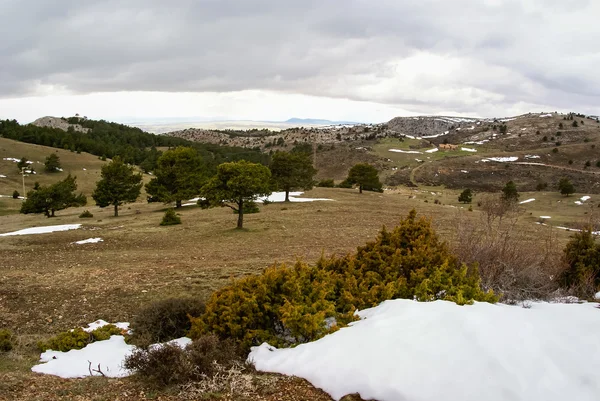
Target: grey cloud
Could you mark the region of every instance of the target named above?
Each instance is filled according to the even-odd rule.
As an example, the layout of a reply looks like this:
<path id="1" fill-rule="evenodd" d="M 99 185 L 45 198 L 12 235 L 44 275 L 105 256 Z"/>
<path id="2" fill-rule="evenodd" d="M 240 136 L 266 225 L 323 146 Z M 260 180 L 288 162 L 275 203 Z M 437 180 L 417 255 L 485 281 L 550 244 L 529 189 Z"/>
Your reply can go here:
<path id="1" fill-rule="evenodd" d="M 419 112 L 434 113 L 446 110 L 484 114 L 521 104 L 592 111 L 600 105 L 600 77 L 596 73 L 600 31 L 594 19 L 600 10 L 600 4 L 587 0 L 574 7 L 558 0 L 484 0 L 477 2 L 466 0 L 425 0 L 418 2 L 383 0 L 278 1 L 274 0 L 179 0 L 167 2 L 157 0 L 91 1 L 0 0 L 0 60 L 0 97 L 13 97 L 31 94 L 41 85 L 56 85 L 76 93 L 147 90 L 158 91 L 230 91 L 258 89 L 372 101 L 395 105 Z M 393 64 L 424 52 L 454 61 L 464 67 L 449 75 L 424 73 L 412 80 L 394 70 Z M 390 83 L 384 87 L 377 87 L 378 82 Z"/>

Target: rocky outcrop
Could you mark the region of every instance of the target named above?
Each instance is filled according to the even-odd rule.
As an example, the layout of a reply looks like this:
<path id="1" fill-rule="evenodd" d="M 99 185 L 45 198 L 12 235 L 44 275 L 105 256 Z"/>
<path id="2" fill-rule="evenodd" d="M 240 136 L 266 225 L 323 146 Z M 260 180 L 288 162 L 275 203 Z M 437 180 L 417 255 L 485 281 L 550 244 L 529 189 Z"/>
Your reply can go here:
<path id="1" fill-rule="evenodd" d="M 85 128 L 78 124 L 71 124 L 65 119 L 56 117 L 48 116 L 39 118 L 30 124 L 41 127 L 47 127 L 59 129 L 66 131 L 71 127 L 76 131 L 87 133 L 90 130 L 87 128 Z"/>

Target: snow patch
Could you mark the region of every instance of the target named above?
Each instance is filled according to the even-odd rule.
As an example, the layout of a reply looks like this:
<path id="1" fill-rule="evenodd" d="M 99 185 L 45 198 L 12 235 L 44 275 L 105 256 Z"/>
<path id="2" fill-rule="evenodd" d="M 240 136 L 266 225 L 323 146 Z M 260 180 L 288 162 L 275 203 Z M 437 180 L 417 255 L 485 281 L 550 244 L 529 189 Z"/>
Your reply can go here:
<path id="1" fill-rule="evenodd" d="M 529 199 L 519 202 L 519 204 L 524 204 L 529 203 L 535 201 L 535 198 L 530 198 L 532 199 Z"/>
<path id="2" fill-rule="evenodd" d="M 3 160 L 8 161 L 16 162 L 16 163 L 20 162 L 20 159 L 15 158 L 11 158 L 10 157 L 6 158 L 3 158 Z M 31 161 L 26 161 L 27 164 L 32 164 L 35 162 Z"/>
<path id="3" fill-rule="evenodd" d="M 89 323 L 87 328 L 83 328 L 84 331 L 89 332 L 96 330 L 96 329 L 112 324 L 108 322 L 101 319 L 98 320 L 94 322 L 90 323 Z M 123 330 L 129 330 L 129 322 L 119 322 L 115 323 L 111 323 L 115 326 Z"/>
<path id="4" fill-rule="evenodd" d="M 359 393 L 362 398 L 383 401 L 412 400 L 429 401 L 450 400 L 473 401 L 532 401 L 597 400 L 600 389 L 597 373 L 600 368 L 600 352 L 597 335 L 600 330 L 598 303 L 567 304 L 531 302 L 528 308 L 500 304 L 476 303 L 470 306 L 459 306 L 447 301 L 419 302 L 408 300 L 392 300 L 358 313 L 362 320 L 314 342 L 287 349 L 277 349 L 265 343 L 258 347 L 253 347 L 248 359 L 253 362 L 258 370 L 298 376 L 323 389 L 337 401 L 346 394 Z"/>
<path id="5" fill-rule="evenodd" d="M 539 216 L 540 218 L 545 219 L 551 219 L 551 216 Z"/>
<path id="6" fill-rule="evenodd" d="M 101 238 L 90 238 L 88 239 L 74 242 L 71 244 L 87 244 L 94 243 L 103 242 L 103 239 Z"/>
<path id="7" fill-rule="evenodd" d="M 123 368 L 123 363 L 126 357 L 133 352 L 136 346 L 126 344 L 123 336 L 115 335 L 106 340 L 94 342 L 79 350 L 71 350 L 67 352 L 62 352 L 49 350 L 41 354 L 40 359 L 41 364 L 36 365 L 31 368 L 33 372 L 53 375 L 65 378 L 80 378 L 90 376 L 90 369 L 99 369 L 108 377 L 124 377 L 130 375 L 131 372 Z M 168 342 L 184 347 L 192 341 L 188 338 L 181 338 Z M 160 344 L 155 344 L 150 347 L 162 346 Z M 92 372 L 96 376 L 101 374 Z"/>
<path id="8" fill-rule="evenodd" d="M 400 153 L 413 154 L 422 154 L 422 152 L 416 151 L 408 151 L 397 149 L 389 149 L 390 152 Z"/>
<path id="9" fill-rule="evenodd" d="M 525 155 L 525 158 L 528 159 L 538 159 L 541 157 L 538 155 Z"/>
<path id="10" fill-rule="evenodd" d="M 440 150 L 438 148 L 434 148 L 426 151 L 424 152 L 426 153 L 434 153 Z"/>
<path id="11" fill-rule="evenodd" d="M 7 176 L 0 174 L 0 178 L 7 178 Z"/>
<path id="12" fill-rule="evenodd" d="M 64 231 L 78 229 L 81 227 L 81 224 L 67 224 L 65 225 L 58 225 L 50 226 L 34 227 L 6 233 L 0 234 L 0 236 L 28 235 L 35 234 L 42 234 L 54 232 Z"/>
<path id="13" fill-rule="evenodd" d="M 552 114 L 543 114 L 538 117 L 542 118 L 552 117 Z"/>
<path id="14" fill-rule="evenodd" d="M 477 152 L 477 150 L 475 149 L 462 147 L 461 149 L 462 151 L 473 152 Z"/>
<path id="15" fill-rule="evenodd" d="M 289 192 L 289 200 L 292 202 L 302 202 L 325 201 L 333 201 L 332 199 L 322 198 L 297 198 L 305 192 Z M 261 201 L 267 200 L 269 202 L 285 202 L 285 192 L 274 192 L 267 197 L 261 197 L 256 200 Z"/>
<path id="16" fill-rule="evenodd" d="M 466 170 L 461 170 L 462 173 L 468 173 L 468 171 Z"/>
<path id="17" fill-rule="evenodd" d="M 513 162 L 518 160 L 519 158 L 515 156 L 511 157 L 492 157 L 481 160 L 483 161 L 487 161 L 504 162 Z"/>

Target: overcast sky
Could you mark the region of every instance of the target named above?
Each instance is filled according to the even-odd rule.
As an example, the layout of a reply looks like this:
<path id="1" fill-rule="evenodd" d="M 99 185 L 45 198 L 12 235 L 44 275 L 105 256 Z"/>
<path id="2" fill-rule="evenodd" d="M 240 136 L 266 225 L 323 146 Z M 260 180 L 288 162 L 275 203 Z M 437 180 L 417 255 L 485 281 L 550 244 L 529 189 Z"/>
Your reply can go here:
<path id="1" fill-rule="evenodd" d="M 431 114 L 492 116 L 506 116 L 535 111 L 575 111 L 600 115 L 600 0 L 168 0 L 0 0 L 0 118 L 15 118 L 24 123 L 44 115 L 68 116 L 78 113 L 95 118 L 118 119 L 140 119 L 170 117 L 191 117 L 205 119 L 283 120 L 292 117 L 381 122 L 398 115 Z"/>

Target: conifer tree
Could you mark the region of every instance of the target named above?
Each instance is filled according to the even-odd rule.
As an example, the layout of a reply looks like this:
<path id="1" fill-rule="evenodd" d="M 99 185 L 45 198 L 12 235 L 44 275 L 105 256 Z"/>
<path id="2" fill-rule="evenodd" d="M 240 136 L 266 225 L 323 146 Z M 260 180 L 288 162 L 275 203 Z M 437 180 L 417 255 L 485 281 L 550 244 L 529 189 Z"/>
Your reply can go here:
<path id="1" fill-rule="evenodd" d="M 45 170 L 48 172 L 55 172 L 60 171 L 61 166 L 59 157 L 56 153 L 52 153 L 47 157 L 46 158 L 44 165 L 45 163 Z"/>
<path id="2" fill-rule="evenodd" d="M 571 194 L 575 193 L 575 188 L 574 186 L 568 178 L 564 178 L 560 179 L 558 184 L 558 188 L 561 194 L 567 196 L 567 197 Z"/>
<path id="3" fill-rule="evenodd" d="M 309 154 L 297 152 L 295 153 L 277 152 L 273 155 L 270 168 L 275 187 L 279 190 L 285 191 L 285 202 L 289 202 L 289 194 L 290 190 L 299 188 L 306 190 L 312 189 L 314 183 L 313 178 L 317 171 L 313 166 Z"/>
<path id="4" fill-rule="evenodd" d="M 189 199 L 197 195 L 206 179 L 206 168 L 204 162 L 195 149 L 188 147 L 178 147 L 175 149 L 167 150 L 158 159 L 156 168 L 154 172 L 155 177 L 146 186 L 146 191 L 154 200 L 166 203 L 175 202 L 177 208 L 181 207 L 183 200 Z"/>
<path id="5" fill-rule="evenodd" d="M 101 180 L 97 182 L 96 188 L 93 193 L 92 196 L 98 206 L 103 207 L 113 205 L 114 209 L 114 217 L 118 216 L 118 207 L 125 203 L 135 202 L 140 193 L 142 185 L 142 178 L 141 174 L 135 174 L 133 167 L 126 165 L 119 157 L 115 157 L 111 162 L 103 166 L 101 170 Z"/>
<path id="6" fill-rule="evenodd" d="M 512 181 L 509 181 L 505 186 L 502 191 L 503 192 L 502 196 L 502 200 L 503 200 L 509 203 L 513 203 L 517 202 L 519 198 L 519 194 L 517 190 L 516 184 Z"/>
<path id="7" fill-rule="evenodd" d="M 355 184 L 359 186 L 359 193 L 363 193 L 363 189 L 372 191 L 381 192 L 382 190 L 382 185 L 379 180 L 377 168 L 365 163 L 359 163 L 351 168 L 345 181 L 351 185 Z"/>
<path id="8" fill-rule="evenodd" d="M 256 201 L 259 196 L 268 196 L 271 192 L 271 174 L 269 169 L 265 166 L 260 164 L 252 163 L 243 160 L 238 162 L 223 163 L 217 167 L 217 174 L 204 185 L 201 190 L 201 194 L 205 199 L 198 202 L 203 207 L 225 206 L 230 208 L 237 212 L 238 216 L 237 229 L 243 228 L 244 205 L 247 203 Z"/>
<path id="9" fill-rule="evenodd" d="M 466 204 L 467 203 L 471 203 L 472 201 L 472 193 L 471 189 L 467 188 L 459 195 L 458 200 L 458 201 Z"/>
<path id="10" fill-rule="evenodd" d="M 43 213 L 47 217 L 55 217 L 55 211 L 63 210 L 69 207 L 82 206 L 87 203 L 86 197 L 82 194 L 75 194 L 75 190 L 77 189 L 76 178 L 69 174 L 65 179 L 49 186 L 39 186 L 37 190 L 30 191 L 27 195 L 27 199 L 23 203 L 20 212 L 25 214 L 32 213 Z"/>

